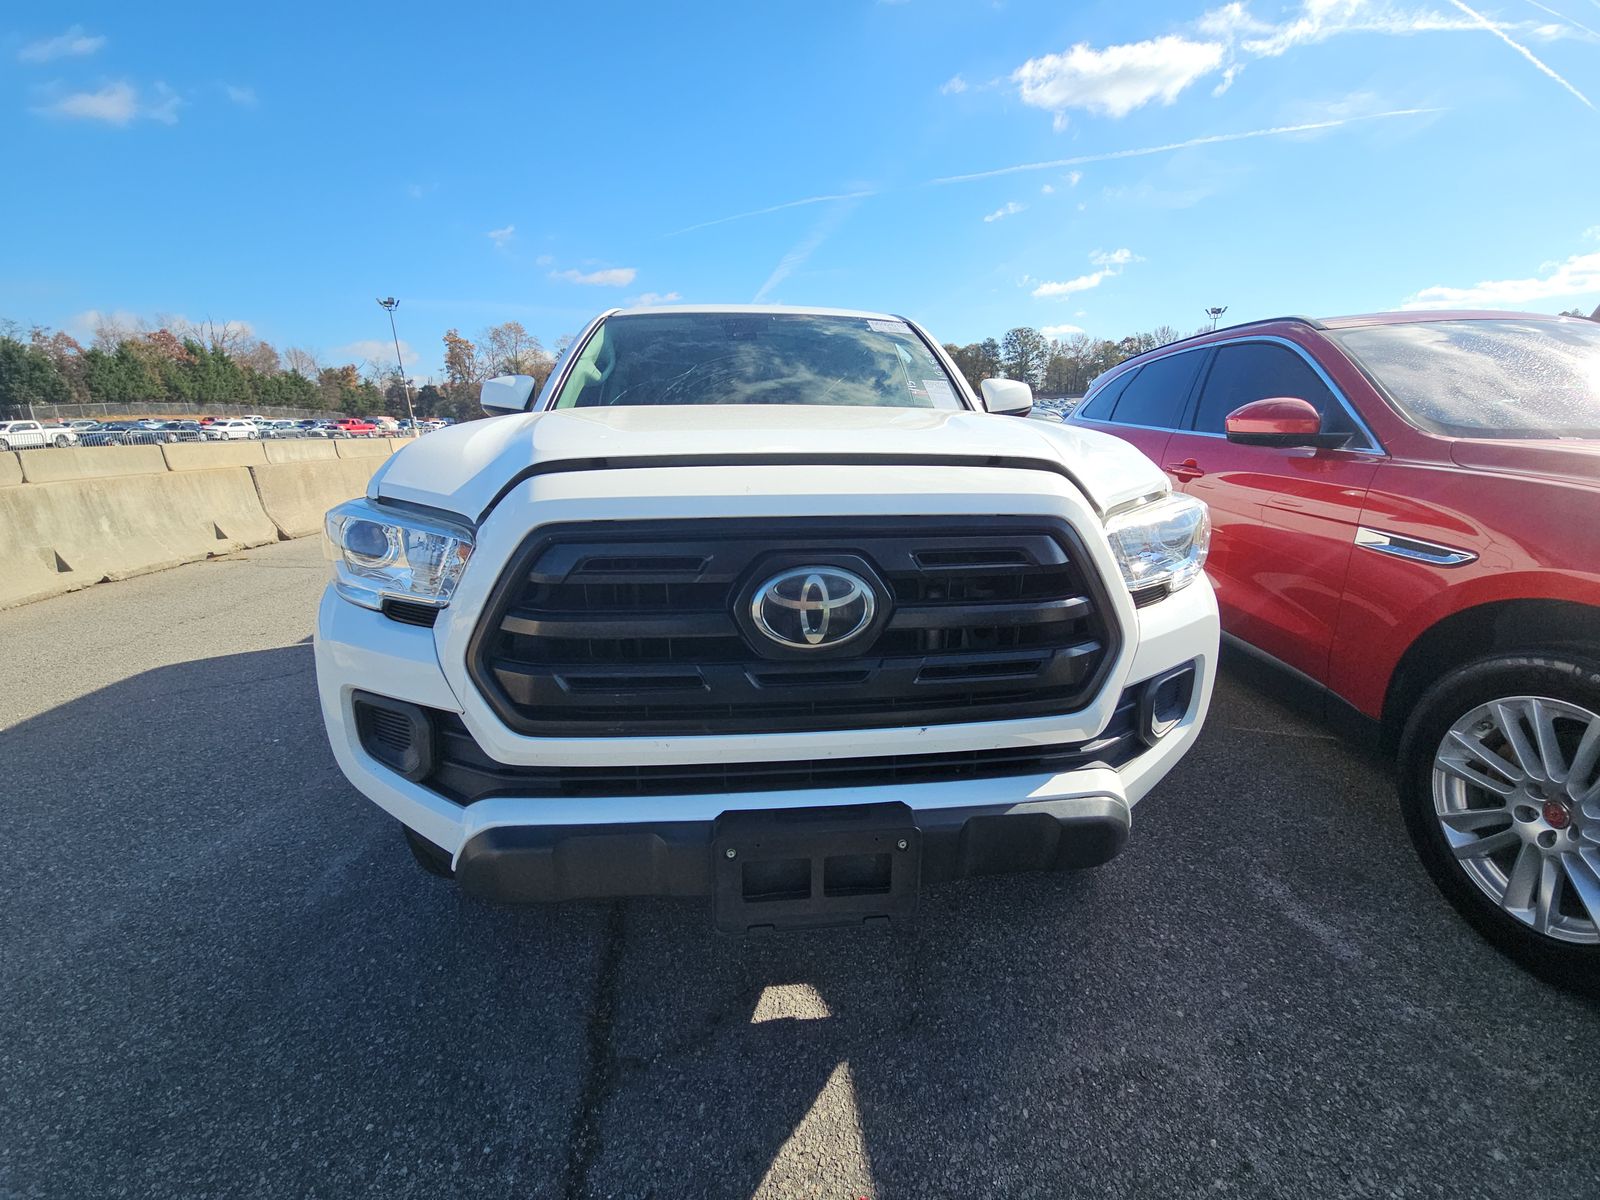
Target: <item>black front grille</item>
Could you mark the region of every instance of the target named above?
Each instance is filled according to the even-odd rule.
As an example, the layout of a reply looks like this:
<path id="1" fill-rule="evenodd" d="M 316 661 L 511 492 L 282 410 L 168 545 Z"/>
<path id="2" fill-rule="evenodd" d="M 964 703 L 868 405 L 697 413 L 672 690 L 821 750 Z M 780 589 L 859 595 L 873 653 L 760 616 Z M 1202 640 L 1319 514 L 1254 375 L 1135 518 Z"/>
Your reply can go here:
<path id="1" fill-rule="evenodd" d="M 514 557 L 489 604 L 469 652 L 470 672 L 503 721 L 521 733 L 546 736 L 614 736 L 835 730 L 1006 719 L 1076 711 L 1092 699 L 1116 646 L 1117 633 L 1104 592 L 1075 532 L 1064 521 L 1042 518 L 899 518 L 664 522 L 547 527 L 535 533 Z M 755 581 L 787 566 L 863 564 L 881 579 L 886 616 L 875 635 L 839 653 L 782 652 L 751 633 L 736 615 Z"/>
<path id="2" fill-rule="evenodd" d="M 1097 765 L 1119 768 L 1146 748 L 1138 733 L 1139 690 L 1127 690 L 1101 736 L 1087 742 L 1028 747 L 868 757 L 753 763 L 584 767 L 511 766 L 488 758 L 455 714 L 431 710 L 435 758 L 422 783 L 459 805 L 499 796 L 538 797 L 593 797 L 721 794 L 799 789 L 842 788 L 1061 773 Z"/>

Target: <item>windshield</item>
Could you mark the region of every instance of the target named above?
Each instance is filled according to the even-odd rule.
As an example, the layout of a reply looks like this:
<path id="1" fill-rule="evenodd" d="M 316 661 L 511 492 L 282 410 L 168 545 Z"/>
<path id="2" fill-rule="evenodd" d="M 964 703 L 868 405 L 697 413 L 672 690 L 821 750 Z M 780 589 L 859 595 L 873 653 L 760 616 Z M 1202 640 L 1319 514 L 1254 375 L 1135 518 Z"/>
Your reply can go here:
<path id="1" fill-rule="evenodd" d="M 730 312 L 726 313 L 657 313 L 617 316 L 606 320 L 583 347 L 552 406 L 557 409 L 602 406 L 729 404 L 800 404 L 957 409 L 965 407 L 939 361 L 908 324 L 900 321 L 835 316 Z"/>
<path id="2" fill-rule="evenodd" d="M 1378 382 L 1407 417 L 1425 430 L 1450 436 L 1504 438 L 1600 437 L 1600 324 L 1581 321 L 1450 320 L 1361 327 L 1330 333 Z"/>

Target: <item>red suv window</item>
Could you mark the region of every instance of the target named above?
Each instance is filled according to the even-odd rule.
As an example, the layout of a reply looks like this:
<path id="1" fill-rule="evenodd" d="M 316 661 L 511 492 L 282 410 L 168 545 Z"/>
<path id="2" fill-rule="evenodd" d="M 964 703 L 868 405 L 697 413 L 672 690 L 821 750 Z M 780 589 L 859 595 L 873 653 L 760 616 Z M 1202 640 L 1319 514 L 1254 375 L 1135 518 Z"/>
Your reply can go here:
<path id="1" fill-rule="evenodd" d="M 1297 353 L 1284 346 L 1266 342 L 1247 342 L 1225 345 L 1218 350 L 1206 378 L 1193 423 L 1195 432 L 1223 434 L 1226 415 L 1245 404 L 1266 398 L 1293 397 L 1307 401 L 1321 413 L 1325 432 L 1355 432 L 1354 423 L 1315 370 Z"/>

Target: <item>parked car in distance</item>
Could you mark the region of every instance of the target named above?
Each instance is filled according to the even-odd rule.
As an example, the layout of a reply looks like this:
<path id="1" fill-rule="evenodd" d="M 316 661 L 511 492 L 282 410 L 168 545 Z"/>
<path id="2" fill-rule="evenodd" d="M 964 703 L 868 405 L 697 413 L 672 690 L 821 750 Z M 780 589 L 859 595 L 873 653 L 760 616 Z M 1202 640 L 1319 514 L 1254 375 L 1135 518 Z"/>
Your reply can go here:
<path id="1" fill-rule="evenodd" d="M 1581 319 L 1484 312 L 1413 312 L 1324 320 L 1287 318 L 1220 330 L 1142 354 L 1098 378 L 1070 424 L 1122 435 L 1164 468 L 1177 487 L 1209 504 L 1214 528 L 1209 566 L 1226 636 L 1310 686 L 1326 712 L 1375 725 L 1397 751 L 1397 785 L 1408 831 L 1429 873 L 1460 912 L 1495 943 L 1546 976 L 1600 982 L 1600 324 Z"/>
<path id="2" fill-rule="evenodd" d="M 1134 805 L 1192 745 L 1209 702 L 1218 633 L 1205 562 L 1205 506 L 1174 493 L 1157 469 L 1115 438 L 1015 419 L 1032 406 L 1027 383 L 991 379 L 975 394 L 934 339 L 902 317 L 832 310 L 737 308 L 615 310 L 592 322 L 536 402 L 531 376 L 485 382 L 483 406 L 499 416 L 409 442 L 376 469 L 368 494 L 327 514 L 334 573 L 319 613 L 315 655 L 323 710 L 336 760 L 353 784 L 400 821 L 419 863 L 481 896 L 524 901 L 647 895 L 708 895 L 718 927 L 729 932 L 901 919 L 924 882 L 1005 871 L 1068 869 L 1105 863 L 1126 841 Z"/>
<path id="3" fill-rule="evenodd" d="M 343 432 L 350 436 L 370 436 L 376 434 L 377 426 L 365 419 L 353 417 L 339 418 L 335 423 Z"/>
<path id="4" fill-rule="evenodd" d="M 77 440 L 77 432 L 62 426 L 46 426 L 35 420 L 0 421 L 0 451 L 48 447 L 63 447 L 71 445 Z"/>
<path id="5" fill-rule="evenodd" d="M 207 427 L 213 436 L 228 440 L 257 439 L 261 437 L 260 427 L 252 421 L 241 418 L 226 418 L 214 421 Z"/>

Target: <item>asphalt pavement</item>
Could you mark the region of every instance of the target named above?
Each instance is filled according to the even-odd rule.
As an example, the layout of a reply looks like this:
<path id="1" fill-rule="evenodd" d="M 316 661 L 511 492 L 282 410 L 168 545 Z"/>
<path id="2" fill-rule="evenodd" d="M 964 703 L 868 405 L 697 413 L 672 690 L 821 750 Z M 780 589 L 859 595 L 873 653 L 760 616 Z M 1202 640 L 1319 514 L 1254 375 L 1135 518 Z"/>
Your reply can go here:
<path id="1" fill-rule="evenodd" d="M 309 639 L 324 570 L 313 539 L 201 563 L 0 613 L 0 814 L 0 1196 L 969 1197 L 1584 1197 L 1600 1196 L 1600 1010 L 1530 978 L 1477 939 L 1439 899 L 1409 850 L 1382 761 L 1301 719 L 1260 688 L 1226 674 L 1200 745 L 1137 810 L 1133 840 L 1121 858 L 1093 873 L 970 881 L 929 891 L 909 932 L 838 932 L 736 940 L 713 934 L 706 904 L 658 900 L 519 909 L 478 904 L 414 867 L 394 823 L 345 784 L 328 752 L 316 707 Z"/>

